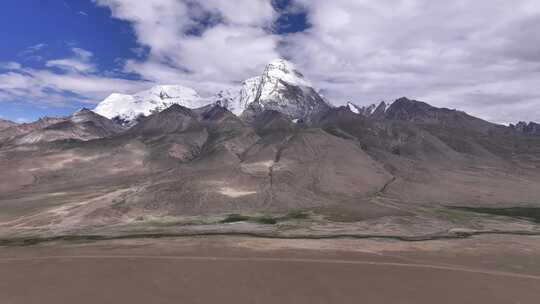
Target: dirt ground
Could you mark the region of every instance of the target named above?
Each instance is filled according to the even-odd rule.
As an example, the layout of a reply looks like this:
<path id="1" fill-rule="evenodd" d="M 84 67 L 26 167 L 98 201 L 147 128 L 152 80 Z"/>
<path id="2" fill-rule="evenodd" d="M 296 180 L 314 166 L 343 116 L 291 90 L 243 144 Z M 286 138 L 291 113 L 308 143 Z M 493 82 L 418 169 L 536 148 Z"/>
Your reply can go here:
<path id="1" fill-rule="evenodd" d="M 482 236 L 469 239 L 419 242 L 406 242 L 382 240 L 275 240 L 235 237 L 213 237 L 197 238 L 121 240 L 77 244 L 53 243 L 27 247 L 0 247 L 0 303 L 14 304 L 85 303 L 413 303 L 537 303 L 540 296 L 540 238 L 517 236 Z"/>

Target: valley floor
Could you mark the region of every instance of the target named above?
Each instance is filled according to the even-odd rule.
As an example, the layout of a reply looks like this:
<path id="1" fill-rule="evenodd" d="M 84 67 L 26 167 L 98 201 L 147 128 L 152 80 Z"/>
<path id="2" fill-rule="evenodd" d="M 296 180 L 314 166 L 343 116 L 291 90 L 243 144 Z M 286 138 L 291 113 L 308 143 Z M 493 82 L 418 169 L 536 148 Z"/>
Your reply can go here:
<path id="1" fill-rule="evenodd" d="M 484 235 L 463 239 L 411 242 L 375 239 L 363 240 L 344 239 L 336 240 L 291 240 L 244 237 L 202 237 L 114 240 L 95 242 L 55 242 L 29 246 L 0 246 L 0 302 L 13 304 L 83 303 L 416 303 L 537 303 L 540 293 L 540 242 L 539 236 Z"/>

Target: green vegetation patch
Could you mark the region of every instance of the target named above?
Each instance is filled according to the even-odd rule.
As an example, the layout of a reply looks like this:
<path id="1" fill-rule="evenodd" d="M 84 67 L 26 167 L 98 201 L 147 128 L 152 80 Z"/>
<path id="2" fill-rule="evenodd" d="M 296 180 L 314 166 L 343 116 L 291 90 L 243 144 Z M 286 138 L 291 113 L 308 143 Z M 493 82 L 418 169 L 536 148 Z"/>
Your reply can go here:
<path id="1" fill-rule="evenodd" d="M 310 218 L 310 214 L 304 211 L 293 211 L 282 216 L 252 216 L 237 214 L 231 214 L 227 216 L 227 217 L 220 221 L 220 223 L 230 223 L 245 222 L 249 222 L 268 225 L 274 225 L 283 222 L 293 220 L 302 220 Z"/>
<path id="2" fill-rule="evenodd" d="M 450 207 L 452 209 L 471 212 L 485 214 L 510 217 L 530 220 L 540 224 L 540 208 L 530 207 L 522 207 L 500 208 L 496 208 L 474 207 Z"/>
<path id="3" fill-rule="evenodd" d="M 407 211 L 397 209 L 379 205 L 369 201 L 349 201 L 349 202 L 341 204 L 316 208 L 312 211 L 322 220 L 340 223 L 354 223 L 389 216 L 398 216 L 402 217 L 411 216 L 414 214 Z"/>
<path id="4" fill-rule="evenodd" d="M 471 214 L 463 210 L 460 210 L 452 208 L 450 209 L 445 208 L 443 209 L 437 209 L 434 211 L 437 217 L 439 217 L 454 223 L 460 223 L 465 221 L 471 218 Z"/>
<path id="5" fill-rule="evenodd" d="M 250 221 L 251 218 L 248 216 L 246 216 L 238 214 L 230 214 L 224 219 L 219 222 L 222 223 L 230 223 L 243 222 Z"/>
<path id="6" fill-rule="evenodd" d="M 316 214 L 320 215 L 325 219 L 332 222 L 347 223 L 351 223 L 358 222 L 366 220 L 370 218 L 366 213 L 356 208 L 334 207 L 322 207 L 315 210 Z"/>
<path id="7" fill-rule="evenodd" d="M 140 216 L 135 219 L 135 224 L 139 225 L 159 227 L 189 226 L 196 225 L 214 224 L 218 219 L 214 217 L 205 217 L 201 216 L 189 217 L 162 216 Z"/>
<path id="8" fill-rule="evenodd" d="M 310 214 L 308 212 L 299 210 L 295 210 L 297 211 L 292 211 L 287 214 L 286 217 L 286 218 L 291 219 L 306 219 L 310 218 Z"/>

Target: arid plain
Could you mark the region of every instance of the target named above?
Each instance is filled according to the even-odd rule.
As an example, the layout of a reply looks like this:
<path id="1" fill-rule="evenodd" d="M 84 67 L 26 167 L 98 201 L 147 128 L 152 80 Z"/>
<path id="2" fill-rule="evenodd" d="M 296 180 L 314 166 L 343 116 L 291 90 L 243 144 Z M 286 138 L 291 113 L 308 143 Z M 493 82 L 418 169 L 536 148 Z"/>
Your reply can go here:
<path id="1" fill-rule="evenodd" d="M 90 243 L 51 243 L 25 247 L 3 247 L 0 251 L 0 302 L 13 304 L 94 303 L 327 303 L 536 303 L 540 295 L 540 238 L 528 236 L 499 236 L 487 235 L 467 239 L 412 242 L 374 239 L 370 240 L 282 240 L 241 237 L 213 237 L 119 240 Z"/>

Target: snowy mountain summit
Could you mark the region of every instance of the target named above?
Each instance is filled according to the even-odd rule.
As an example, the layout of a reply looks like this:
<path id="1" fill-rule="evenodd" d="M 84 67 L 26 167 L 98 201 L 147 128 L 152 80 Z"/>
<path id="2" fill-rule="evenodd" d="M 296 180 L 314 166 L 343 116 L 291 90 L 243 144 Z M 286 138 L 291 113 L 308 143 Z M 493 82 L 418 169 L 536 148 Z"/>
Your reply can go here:
<path id="1" fill-rule="evenodd" d="M 279 81 L 281 81 L 291 85 L 310 87 L 311 83 L 305 79 L 303 75 L 299 72 L 293 64 L 283 59 L 276 59 L 269 63 L 266 67 L 264 72 L 262 76 L 264 81 L 277 87 Z M 265 93 L 271 93 L 270 91 Z"/>
<path id="2" fill-rule="evenodd" d="M 147 116 L 153 113 L 162 111 L 174 104 L 178 104 L 188 108 L 198 108 L 208 104 L 208 100 L 201 98 L 195 90 L 178 85 L 161 85 L 132 95 L 120 94 L 114 93 L 98 104 L 94 111 L 98 114 L 103 116 L 120 122 L 125 125 L 133 125 L 140 116 Z"/>
<path id="3" fill-rule="evenodd" d="M 236 115 L 249 119 L 266 110 L 274 110 L 287 115 L 293 119 L 300 119 L 309 121 L 310 117 L 330 108 L 329 104 L 312 88 L 311 84 L 295 67 L 292 63 L 282 59 L 276 59 L 269 63 L 265 68 L 262 75 L 245 80 L 240 87 L 232 88 L 222 91 L 210 98 L 203 98 L 193 89 L 177 85 L 156 86 L 148 90 L 131 95 L 119 94 L 113 94 L 97 105 L 94 111 L 98 114 L 120 122 L 125 125 L 134 125 L 140 117 L 164 110 L 174 104 L 180 105 L 191 109 L 203 107 L 212 104 L 217 104 L 226 108 Z"/>
<path id="4" fill-rule="evenodd" d="M 278 59 L 269 63 L 261 76 L 255 77 L 245 81 L 236 99 L 235 105 L 239 107 L 245 107 L 242 112 L 242 116 L 248 119 L 265 110 L 274 110 L 287 115 L 293 119 L 309 120 L 312 116 L 322 112 L 330 108 L 330 106 L 312 87 L 310 82 L 298 71 L 292 63 L 282 59 Z"/>

